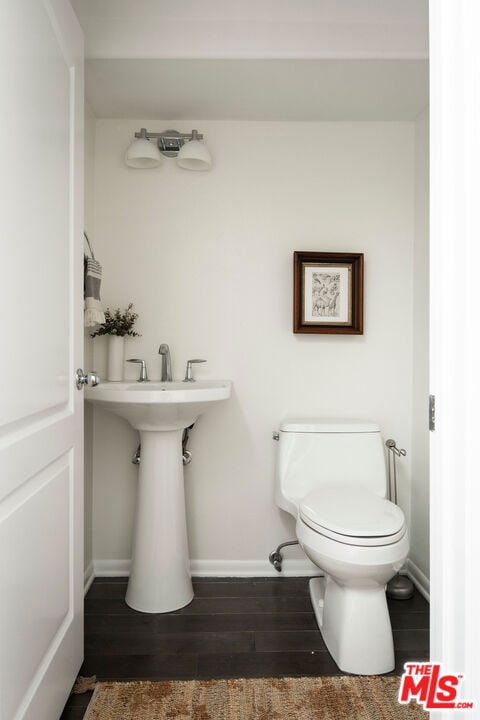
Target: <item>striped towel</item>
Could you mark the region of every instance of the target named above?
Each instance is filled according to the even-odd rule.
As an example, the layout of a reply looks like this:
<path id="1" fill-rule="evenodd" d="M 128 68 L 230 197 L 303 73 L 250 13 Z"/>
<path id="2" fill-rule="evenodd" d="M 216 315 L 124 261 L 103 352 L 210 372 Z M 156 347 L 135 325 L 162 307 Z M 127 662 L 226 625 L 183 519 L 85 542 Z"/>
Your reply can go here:
<path id="1" fill-rule="evenodd" d="M 95 260 L 87 235 L 84 233 L 86 239 L 93 258 L 90 258 L 84 255 L 84 298 L 85 302 L 84 309 L 84 323 L 85 327 L 93 327 L 105 322 L 105 317 L 100 300 L 100 285 L 102 277 L 102 267 L 99 262 Z"/>

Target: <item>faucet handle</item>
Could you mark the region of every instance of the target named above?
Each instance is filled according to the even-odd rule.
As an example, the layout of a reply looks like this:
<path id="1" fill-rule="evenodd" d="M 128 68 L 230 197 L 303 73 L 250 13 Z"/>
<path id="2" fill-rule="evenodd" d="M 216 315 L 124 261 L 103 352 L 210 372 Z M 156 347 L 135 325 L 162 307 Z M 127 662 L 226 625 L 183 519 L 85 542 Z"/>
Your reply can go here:
<path id="1" fill-rule="evenodd" d="M 195 382 L 192 371 L 192 364 L 195 363 L 203 363 L 207 361 L 204 359 L 191 359 L 187 361 L 187 363 L 185 377 L 183 381 L 184 382 Z"/>
<path id="2" fill-rule="evenodd" d="M 145 382 L 149 381 L 147 373 L 146 362 L 142 359 L 140 359 L 132 358 L 127 360 L 127 362 L 136 363 L 140 363 L 141 365 L 140 371 L 140 375 L 138 379 L 138 382 Z"/>

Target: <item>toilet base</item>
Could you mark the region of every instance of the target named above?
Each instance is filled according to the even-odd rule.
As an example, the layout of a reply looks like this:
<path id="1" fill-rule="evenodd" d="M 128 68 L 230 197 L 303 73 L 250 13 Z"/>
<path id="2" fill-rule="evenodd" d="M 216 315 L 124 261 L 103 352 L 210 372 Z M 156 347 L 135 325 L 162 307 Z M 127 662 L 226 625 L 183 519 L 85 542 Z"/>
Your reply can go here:
<path id="1" fill-rule="evenodd" d="M 395 666 L 392 631 L 384 587 L 369 588 L 349 587 L 337 584 L 329 575 L 324 577 L 316 577 L 311 579 L 309 584 L 311 600 L 319 628 L 328 650 L 339 668 L 345 672 L 362 675 L 375 675 L 391 672 Z"/>

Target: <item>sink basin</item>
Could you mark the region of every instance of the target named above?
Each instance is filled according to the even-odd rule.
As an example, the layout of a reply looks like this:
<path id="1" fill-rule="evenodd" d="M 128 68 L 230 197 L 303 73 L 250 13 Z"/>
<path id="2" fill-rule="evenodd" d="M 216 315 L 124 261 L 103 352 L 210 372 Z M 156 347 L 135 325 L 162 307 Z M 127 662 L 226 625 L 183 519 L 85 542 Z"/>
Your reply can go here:
<path id="1" fill-rule="evenodd" d="M 231 381 L 197 381 L 192 383 L 176 382 L 104 382 L 95 387 L 85 387 L 85 398 L 98 406 L 127 420 L 140 434 L 141 452 L 131 568 L 125 602 L 135 610 L 150 613 L 171 612 L 188 604 L 193 597 L 189 558 L 185 510 L 184 483 L 182 459 L 182 430 L 193 424 L 199 416 L 220 401 L 228 399 L 231 393 Z"/>
<path id="2" fill-rule="evenodd" d="M 162 431 L 182 429 L 190 425 L 215 402 L 229 398 L 231 391 L 231 381 L 196 381 L 191 383 L 179 382 L 104 382 L 95 387 L 84 388 L 86 399 L 111 412 L 125 419 L 137 430 Z"/>

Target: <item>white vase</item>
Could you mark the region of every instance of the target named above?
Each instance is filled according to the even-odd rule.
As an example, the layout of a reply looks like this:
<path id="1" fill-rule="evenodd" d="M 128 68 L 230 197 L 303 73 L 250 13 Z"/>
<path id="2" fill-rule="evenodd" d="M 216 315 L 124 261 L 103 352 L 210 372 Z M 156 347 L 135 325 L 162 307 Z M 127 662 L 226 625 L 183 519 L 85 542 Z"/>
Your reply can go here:
<path id="1" fill-rule="evenodd" d="M 119 381 L 123 380 L 124 364 L 125 338 L 120 336 L 110 335 L 108 337 L 108 362 L 107 379 L 110 381 Z"/>

